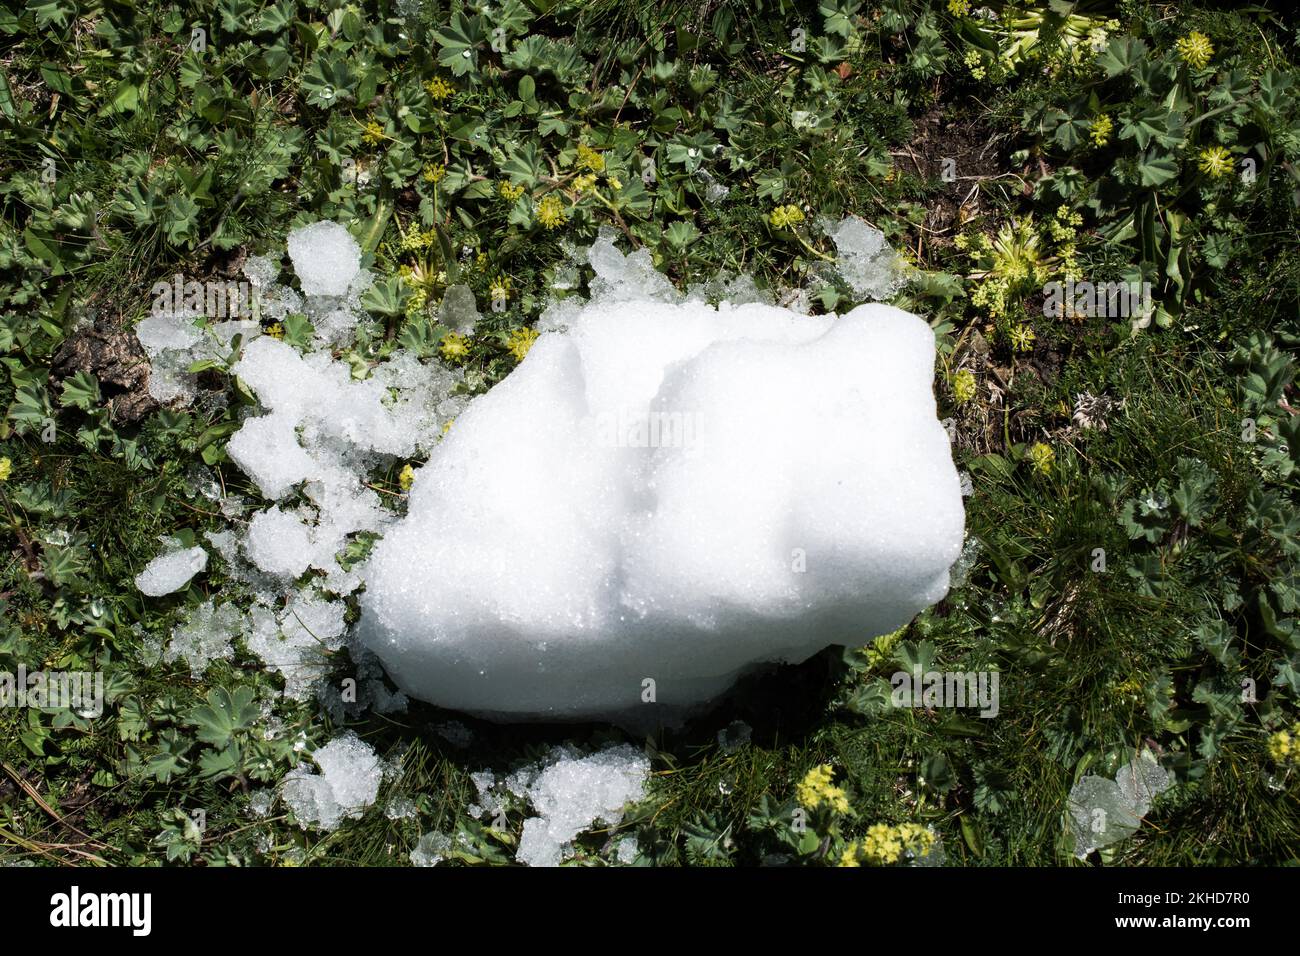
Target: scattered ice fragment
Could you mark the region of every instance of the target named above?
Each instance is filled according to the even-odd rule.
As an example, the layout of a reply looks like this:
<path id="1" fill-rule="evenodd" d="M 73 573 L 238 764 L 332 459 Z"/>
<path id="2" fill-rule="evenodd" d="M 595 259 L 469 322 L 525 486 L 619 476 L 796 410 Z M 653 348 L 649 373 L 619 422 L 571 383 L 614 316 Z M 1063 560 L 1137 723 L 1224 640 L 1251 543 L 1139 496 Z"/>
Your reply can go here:
<path id="1" fill-rule="evenodd" d="M 299 577 L 309 567 L 311 555 L 311 543 L 307 527 L 296 514 L 273 507 L 257 514 L 250 522 L 244 546 L 247 555 L 259 569 L 271 574 Z"/>
<path id="2" fill-rule="evenodd" d="M 643 247 L 625 256 L 614 244 L 615 233 L 609 227 L 602 227 L 596 240 L 587 252 L 587 259 L 596 274 L 590 285 L 593 301 L 679 302 L 683 297 L 668 278 L 654 268 L 649 250 Z"/>
<path id="3" fill-rule="evenodd" d="M 615 856 L 618 861 L 624 865 L 630 865 L 634 863 L 639 852 L 637 837 L 631 834 L 620 839 L 616 846 Z"/>
<path id="4" fill-rule="evenodd" d="M 395 821 L 411 818 L 415 816 L 417 811 L 414 801 L 408 795 L 395 795 L 388 803 L 384 812 L 387 819 Z"/>
<path id="5" fill-rule="evenodd" d="M 1173 783 L 1173 775 L 1161 766 L 1150 750 L 1143 750 L 1112 779 L 1090 774 L 1080 778 L 1071 789 L 1068 801 L 1071 833 L 1074 839 L 1076 858 L 1083 859 L 1095 850 L 1123 840 L 1137 831 L 1154 798 Z"/>
<path id="6" fill-rule="evenodd" d="M 410 854 L 410 862 L 417 867 L 433 867 L 444 858 L 444 854 L 452 847 L 452 839 L 445 834 L 436 832 L 421 835 L 416 847 Z"/>
<path id="7" fill-rule="evenodd" d="M 135 328 L 136 336 L 147 355 L 153 358 L 167 350 L 182 350 L 191 348 L 201 340 L 202 332 L 194 323 L 194 316 L 183 313 L 165 312 L 151 315 L 140 321 Z"/>
<path id="8" fill-rule="evenodd" d="M 382 776 L 381 762 L 372 748 L 351 732 L 346 732 L 310 755 L 319 769 L 319 774 L 301 765 L 288 773 L 281 784 L 281 795 L 302 827 L 313 826 L 323 830 L 333 830 L 345 819 L 360 817 L 376 800 Z"/>
<path id="9" fill-rule="evenodd" d="M 818 222 L 837 248 L 836 269 L 857 296 L 864 301 L 883 301 L 892 297 L 907 281 L 907 263 L 889 244 L 883 233 L 859 217 L 850 215 L 837 223 L 824 217 Z"/>
<path id="10" fill-rule="evenodd" d="M 724 753 L 731 754 L 750 742 L 752 734 L 752 727 L 743 721 L 737 720 L 732 722 L 725 728 L 718 731 L 717 738 L 718 744 Z"/>
<path id="11" fill-rule="evenodd" d="M 714 700 L 751 666 L 768 661 L 800 662 L 827 646 L 892 632 L 944 595 L 962 542 L 964 514 L 950 443 L 935 414 L 933 332 L 922 319 L 888 305 L 866 304 L 843 316 L 801 316 L 773 306 L 596 300 L 567 319 L 567 331 L 543 332 L 519 368 L 462 412 L 410 490 L 407 516 L 386 529 L 366 566 L 360 635 L 411 697 L 496 719 L 612 717 L 627 723 L 677 719 L 679 711 Z M 611 243 L 595 243 L 592 264 L 624 259 Z"/>
<path id="12" fill-rule="evenodd" d="M 965 586 L 971 570 L 974 566 L 980 550 L 979 539 L 973 536 L 968 536 L 958 557 L 950 569 L 950 590 L 955 590 Z"/>
<path id="13" fill-rule="evenodd" d="M 600 821 L 613 825 L 621 820 L 624 806 L 642 798 L 650 768 L 649 760 L 638 748 L 625 744 L 611 746 L 586 756 L 571 747 L 557 747 L 526 777 L 513 777 L 518 782 L 528 779 L 524 793 L 538 815 L 525 820 L 515 859 L 530 866 L 559 866 L 562 860 L 564 848 L 583 831 Z"/>
<path id="14" fill-rule="evenodd" d="M 156 597 L 175 592 L 185 587 L 194 576 L 207 568 L 208 554 L 202 547 L 196 546 L 186 549 L 168 550 L 151 560 L 135 579 L 136 588 L 147 596 Z"/>
<path id="15" fill-rule="evenodd" d="M 471 335 L 476 327 L 481 317 L 478 311 L 474 295 L 469 286 L 462 284 L 456 284 L 447 288 L 438 311 L 438 321 L 452 331 L 462 335 Z"/>
<path id="16" fill-rule="evenodd" d="M 244 275 L 255 289 L 261 290 L 270 287 L 278 277 L 280 273 L 280 267 L 279 260 L 270 256 L 253 256 L 245 260 L 242 269 Z"/>
<path id="17" fill-rule="evenodd" d="M 274 800 L 274 791 L 267 789 L 255 790 L 250 796 L 249 803 L 249 810 L 251 815 L 260 818 L 268 816 L 272 808 Z"/>
<path id="18" fill-rule="evenodd" d="M 285 679 L 285 696 L 296 701 L 309 699 L 316 685 L 326 674 L 331 666 L 331 656 L 343 647 L 345 640 L 345 605 L 340 601 L 328 601 L 312 590 L 295 592 L 287 607 L 277 616 L 269 607 L 257 606 L 252 607 L 244 635 L 247 648 L 265 663 L 269 670 L 280 673 Z"/>
<path id="19" fill-rule="evenodd" d="M 321 221 L 290 231 L 287 241 L 288 251 L 305 296 L 343 296 L 360 270 L 361 250 L 345 227 L 335 222 Z"/>
<path id="20" fill-rule="evenodd" d="M 197 607 L 185 622 L 174 629 L 169 643 L 163 655 L 164 662 L 171 663 L 183 658 L 189 664 L 192 678 L 199 679 L 213 660 L 233 658 L 231 639 L 241 629 L 243 616 L 233 604 L 227 603 L 215 606 L 211 600 Z"/>

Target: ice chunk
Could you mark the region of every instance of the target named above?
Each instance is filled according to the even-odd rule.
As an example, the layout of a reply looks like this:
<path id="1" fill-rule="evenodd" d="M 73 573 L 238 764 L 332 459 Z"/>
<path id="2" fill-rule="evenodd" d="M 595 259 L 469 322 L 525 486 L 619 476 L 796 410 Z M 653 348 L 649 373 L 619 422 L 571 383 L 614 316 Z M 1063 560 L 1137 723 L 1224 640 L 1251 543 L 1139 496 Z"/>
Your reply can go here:
<path id="1" fill-rule="evenodd" d="M 280 273 L 280 264 L 278 259 L 270 256 L 255 256 L 247 258 L 242 267 L 243 273 L 255 289 L 262 290 L 270 287 L 278 277 Z"/>
<path id="2" fill-rule="evenodd" d="M 615 855 L 618 862 L 624 865 L 631 865 L 636 860 L 639 850 L 637 838 L 633 835 L 629 835 L 620 839 L 615 848 Z"/>
<path id="3" fill-rule="evenodd" d="M 444 833 L 433 832 L 421 836 L 415 849 L 410 852 L 410 860 L 413 865 L 419 867 L 429 867 L 434 866 L 443 859 L 448 850 L 452 848 L 452 839 Z"/>
<path id="4" fill-rule="evenodd" d="M 596 274 L 591 283 L 592 301 L 634 301 L 679 302 L 683 297 L 665 275 L 655 270 L 649 250 L 643 247 L 625 255 L 614 244 L 614 232 L 603 226 L 598 238 L 587 252 L 587 259 Z"/>
<path id="5" fill-rule="evenodd" d="M 480 318 L 473 292 L 468 285 L 456 284 L 447 288 L 439 308 L 438 321 L 456 333 L 464 335 L 472 334 Z"/>
<path id="6" fill-rule="evenodd" d="M 281 795 L 303 828 L 312 825 L 324 830 L 333 830 L 345 819 L 360 817 L 376 800 L 382 778 L 382 765 L 374 750 L 349 731 L 315 751 L 311 756 L 319 769 L 319 774 L 301 766 L 289 772 L 281 783 Z"/>
<path id="7" fill-rule="evenodd" d="M 206 568 L 209 554 L 202 547 L 196 546 L 186 549 L 171 549 L 153 558 L 135 579 L 136 586 L 143 594 L 153 597 L 169 594 L 184 588 L 194 576 Z"/>
<path id="8" fill-rule="evenodd" d="M 515 777 L 516 781 L 528 780 L 524 793 L 538 815 L 525 820 L 515 859 L 530 866 L 559 866 L 565 846 L 599 820 L 615 826 L 620 821 L 626 804 L 637 801 L 643 796 L 650 767 L 648 758 L 638 749 L 629 745 L 614 745 L 586 756 L 569 747 L 555 748 L 527 778 Z"/>
<path id="9" fill-rule="evenodd" d="M 249 559 L 260 569 L 271 574 L 297 577 L 307 570 L 311 560 L 311 541 L 307 526 L 295 513 L 282 511 L 278 506 L 258 513 L 250 522 L 244 546 Z"/>
<path id="10" fill-rule="evenodd" d="M 241 629 L 243 616 L 234 605 L 227 603 L 216 606 L 210 600 L 194 610 L 187 620 L 173 630 L 171 639 L 163 655 L 163 660 L 168 663 L 183 659 L 189 664 L 192 678 L 199 679 L 213 660 L 233 658 L 231 639 Z"/>
<path id="11" fill-rule="evenodd" d="M 345 227 L 335 222 L 321 221 L 290 231 L 287 241 L 288 251 L 303 292 L 306 296 L 344 296 L 360 270 L 361 250 Z"/>
<path id="12" fill-rule="evenodd" d="M 1071 789 L 1068 799 L 1070 826 L 1075 845 L 1075 855 L 1082 859 L 1095 850 L 1123 840 L 1137 831 L 1154 798 L 1172 784 L 1173 776 L 1161 766 L 1149 750 L 1145 750 L 1119 771 L 1114 780 L 1095 775 L 1086 775 L 1080 778 Z"/>
<path id="13" fill-rule="evenodd" d="M 344 603 L 336 601 L 328 601 L 311 590 L 296 592 L 287 607 L 277 617 L 269 608 L 256 606 L 250 611 L 249 624 L 245 632 L 245 642 L 249 650 L 263 661 L 270 670 L 280 673 L 285 678 L 285 696 L 295 700 L 306 700 L 331 665 L 331 655 L 343 648 L 345 638 Z"/>
<path id="14" fill-rule="evenodd" d="M 202 331 L 194 325 L 194 317 L 183 313 L 161 312 L 149 316 L 139 322 L 135 328 L 137 339 L 151 359 L 156 357 L 164 351 L 189 349 L 198 343 L 202 336 Z"/>
<path id="15" fill-rule="evenodd" d="M 567 321 L 567 331 L 545 331 L 514 373 L 463 411 L 413 485 L 407 517 L 389 527 L 367 566 L 360 633 L 406 694 L 443 706 L 499 718 L 612 716 L 631 722 L 712 700 L 759 661 L 802 661 L 824 647 L 893 632 L 948 591 L 948 571 L 962 545 L 964 512 L 947 434 L 936 418 L 933 392 L 934 335 L 924 320 L 890 306 L 871 303 L 842 316 L 801 316 L 773 306 L 595 300 Z"/>
<path id="16" fill-rule="evenodd" d="M 871 226 L 859 217 L 850 215 L 838 222 L 823 218 L 819 223 L 837 247 L 836 268 L 844 280 L 861 300 L 882 301 L 891 298 L 907 281 L 907 264 L 889 244 L 881 231 Z"/>

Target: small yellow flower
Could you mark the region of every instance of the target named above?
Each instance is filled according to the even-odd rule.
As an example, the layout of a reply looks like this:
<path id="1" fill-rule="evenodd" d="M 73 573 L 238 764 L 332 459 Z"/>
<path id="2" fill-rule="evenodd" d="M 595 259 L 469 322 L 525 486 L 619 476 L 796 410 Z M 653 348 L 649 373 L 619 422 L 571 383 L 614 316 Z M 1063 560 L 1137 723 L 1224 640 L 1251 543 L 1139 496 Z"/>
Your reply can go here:
<path id="1" fill-rule="evenodd" d="M 363 129 L 362 136 L 363 141 L 371 145 L 377 145 L 387 138 L 385 131 L 382 125 L 375 120 L 371 119 L 365 125 Z"/>
<path id="2" fill-rule="evenodd" d="M 507 337 L 506 346 L 517 362 L 522 362 L 540 334 L 534 329 L 528 328 L 518 328 L 511 331 Z"/>
<path id="3" fill-rule="evenodd" d="M 1216 179 L 1232 174 L 1234 166 L 1231 155 L 1225 147 L 1216 145 L 1201 150 L 1198 159 L 1198 167 L 1202 173 Z"/>
<path id="4" fill-rule="evenodd" d="M 489 284 L 489 298 L 493 300 L 510 300 L 513 291 L 512 280 L 508 277 L 498 277 Z"/>
<path id="5" fill-rule="evenodd" d="M 971 400 L 976 395 L 976 381 L 973 372 L 968 369 L 959 369 L 953 377 L 952 384 L 955 399 L 959 404 L 963 404 Z"/>
<path id="6" fill-rule="evenodd" d="M 12 463 L 10 458 L 3 456 L 0 460 L 0 481 L 5 481 L 9 479 L 12 473 Z"/>
<path id="7" fill-rule="evenodd" d="M 1010 339 L 1013 350 L 1019 352 L 1025 352 L 1030 351 L 1036 336 L 1031 327 L 1026 324 L 1022 323 L 1012 329 L 1010 333 Z"/>
<path id="8" fill-rule="evenodd" d="M 579 144 L 575 165 L 588 170 L 593 173 L 603 172 L 605 168 L 605 160 L 602 154 L 585 144 Z"/>
<path id="9" fill-rule="evenodd" d="M 583 193 L 594 190 L 597 182 L 597 178 L 595 174 L 591 173 L 576 176 L 573 182 L 573 187 L 576 192 Z"/>
<path id="10" fill-rule="evenodd" d="M 622 182 L 618 177 L 608 176 L 607 182 L 611 190 L 615 191 L 619 191 L 624 187 Z"/>
<path id="11" fill-rule="evenodd" d="M 860 867 L 860 863 L 858 858 L 859 852 L 859 847 L 858 842 L 854 841 L 847 844 L 843 851 L 838 865 L 841 867 Z"/>
<path id="12" fill-rule="evenodd" d="M 1268 742 L 1268 751 L 1272 760 L 1279 765 L 1289 763 L 1300 766 L 1300 723 L 1296 723 L 1292 727 L 1290 732 L 1283 730 L 1271 735 Z"/>
<path id="13" fill-rule="evenodd" d="M 950 13 L 954 16 L 960 17 L 965 16 L 970 13 L 970 5 L 969 0 L 948 0 L 947 6 Z"/>
<path id="14" fill-rule="evenodd" d="M 557 228 L 567 222 L 568 216 L 564 208 L 562 199 L 557 195 L 552 193 L 542 198 L 537 205 L 536 212 L 538 221 L 548 230 Z"/>
<path id="15" fill-rule="evenodd" d="M 1099 147 L 1107 145 L 1113 131 L 1113 120 L 1106 114 L 1101 114 L 1092 120 L 1089 136 L 1093 144 Z"/>
<path id="16" fill-rule="evenodd" d="M 453 85 L 440 77 L 437 77 L 425 83 L 424 88 L 430 97 L 436 101 L 441 102 L 451 97 L 456 91 Z"/>
<path id="17" fill-rule="evenodd" d="M 414 469 L 410 464 L 406 464 L 401 470 L 398 477 L 398 484 L 403 492 L 409 491 L 414 481 L 415 477 Z"/>
<path id="18" fill-rule="evenodd" d="M 895 863 L 901 858 L 904 847 L 897 830 L 885 824 L 876 824 L 869 828 L 862 842 L 862 850 L 868 860 L 879 865 L 887 865 Z"/>
<path id="19" fill-rule="evenodd" d="M 769 216 L 769 221 L 773 227 L 780 229 L 787 228 L 799 224 L 805 220 L 805 215 L 800 208 L 791 204 L 776 207 Z"/>
<path id="20" fill-rule="evenodd" d="M 425 182 L 435 184 L 441 181 L 447 173 L 444 164 L 432 163 L 428 163 L 423 167 L 422 176 Z"/>
<path id="21" fill-rule="evenodd" d="M 501 197 L 509 201 L 514 201 L 524 194 L 524 187 L 521 185 L 515 185 L 503 180 L 498 185 L 498 192 Z"/>
<path id="22" fill-rule="evenodd" d="M 440 345 L 440 352 L 445 359 L 452 362 L 463 360 L 469 353 L 469 342 L 468 338 L 457 333 L 448 333 L 443 339 Z"/>
<path id="23" fill-rule="evenodd" d="M 796 794 L 800 804 L 809 809 L 815 809 L 825 803 L 834 813 L 847 813 L 850 809 L 846 794 L 843 789 L 832 784 L 833 770 L 829 764 L 823 764 L 811 769 L 805 777 L 796 787 Z"/>
<path id="24" fill-rule="evenodd" d="M 273 322 L 265 331 L 265 334 L 272 338 L 279 340 L 283 339 L 284 333 L 284 329 L 281 323 L 277 322 Z"/>
<path id="25" fill-rule="evenodd" d="M 1040 442 L 1032 445 L 1028 456 L 1034 471 L 1041 475 L 1048 475 L 1052 472 L 1055 461 L 1055 452 L 1049 445 Z"/>
<path id="26" fill-rule="evenodd" d="M 1175 44 L 1178 53 L 1182 60 L 1194 69 L 1204 69 L 1208 64 L 1213 56 L 1214 50 L 1209 38 L 1204 34 L 1194 30 L 1186 36 L 1178 39 Z"/>
<path id="27" fill-rule="evenodd" d="M 421 231 L 417 228 L 413 228 L 408 232 L 403 230 L 400 246 L 401 252 L 418 252 L 429 247 L 436 240 L 436 234 L 433 230 Z"/>

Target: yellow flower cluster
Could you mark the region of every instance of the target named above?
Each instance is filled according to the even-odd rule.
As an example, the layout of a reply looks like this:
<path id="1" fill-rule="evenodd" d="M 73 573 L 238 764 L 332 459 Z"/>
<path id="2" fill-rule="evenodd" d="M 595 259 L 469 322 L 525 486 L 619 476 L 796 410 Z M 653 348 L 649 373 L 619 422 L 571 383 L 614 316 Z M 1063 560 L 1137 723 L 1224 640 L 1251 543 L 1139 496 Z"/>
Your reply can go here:
<path id="1" fill-rule="evenodd" d="M 1081 213 L 1071 211 L 1068 205 L 1062 204 L 1058 209 L 1053 219 L 1049 220 L 1048 228 L 1054 241 L 1061 242 L 1069 241 L 1077 238 L 1077 228 L 1082 225 L 1083 218 Z"/>
<path id="2" fill-rule="evenodd" d="M 1027 352 L 1031 350 L 1036 337 L 1032 328 L 1026 323 L 1020 323 L 1011 329 L 1009 334 L 1010 342 L 1014 351 L 1019 352 Z"/>
<path id="3" fill-rule="evenodd" d="M 769 216 L 769 220 L 772 226 L 779 229 L 786 228 L 802 223 L 805 219 L 805 215 L 799 207 L 791 204 L 776 207 Z"/>
<path id="4" fill-rule="evenodd" d="M 847 796 L 843 789 L 833 785 L 833 769 L 828 763 L 812 768 L 797 786 L 796 793 L 799 804 L 808 809 L 815 809 L 824 804 L 835 813 L 847 813 L 850 809 Z"/>
<path id="5" fill-rule="evenodd" d="M 914 858 L 919 858 L 929 852 L 934 843 L 934 835 L 918 824 L 905 823 L 895 826 L 876 824 L 869 828 L 862 840 L 850 842 L 843 851 L 840 862 L 841 866 L 857 867 L 863 862 L 879 866 L 895 864 L 903 860 L 905 853 L 911 853 Z"/>
<path id="6" fill-rule="evenodd" d="M 503 180 L 498 183 L 498 193 L 504 200 L 513 201 L 522 196 L 525 190 L 523 185 L 515 185 Z"/>
<path id="7" fill-rule="evenodd" d="M 436 101 L 441 102 L 451 97 L 455 92 L 455 87 L 449 82 L 440 77 L 436 77 L 424 84 L 424 88 L 430 97 Z"/>
<path id="8" fill-rule="evenodd" d="M 497 277 L 489 284 L 489 298 L 493 300 L 510 300 L 513 291 L 512 280 L 508 277 Z"/>
<path id="9" fill-rule="evenodd" d="M 968 369 L 960 369 L 953 376 L 952 385 L 954 396 L 958 404 L 964 404 L 974 398 L 976 391 L 976 381 L 973 372 Z"/>
<path id="10" fill-rule="evenodd" d="M 418 252 L 428 248 L 436 241 L 436 232 L 432 230 L 420 231 L 417 227 L 407 232 L 403 231 L 400 246 L 401 252 Z"/>
<path id="11" fill-rule="evenodd" d="M 1269 754 L 1273 761 L 1279 765 L 1291 764 L 1300 767 L 1300 721 L 1292 726 L 1290 731 L 1278 731 L 1270 736 L 1268 744 Z"/>
<path id="12" fill-rule="evenodd" d="M 372 145 L 377 145 L 383 141 L 386 137 L 385 131 L 382 125 L 375 120 L 371 119 L 365 124 L 362 134 L 362 140 L 366 143 Z"/>
<path id="13" fill-rule="evenodd" d="M 536 330 L 528 328 L 518 328 L 511 331 L 507 337 L 506 346 L 517 362 L 522 362 L 539 336 Z"/>
<path id="14" fill-rule="evenodd" d="M 428 163 L 423 168 L 422 176 L 425 182 L 436 184 L 444 178 L 446 171 L 444 164 Z"/>
<path id="15" fill-rule="evenodd" d="M 445 360 L 454 361 L 463 360 L 469 353 L 469 342 L 468 338 L 457 333 L 449 333 L 443 339 L 440 345 L 440 351 Z"/>
<path id="16" fill-rule="evenodd" d="M 970 11 L 970 4 L 969 0 L 948 0 L 947 7 L 950 13 L 954 16 L 959 17 L 966 16 Z"/>
<path id="17" fill-rule="evenodd" d="M 398 484 L 403 492 L 409 491 L 413 483 L 415 476 L 413 468 L 410 464 L 406 464 L 401 470 L 398 477 Z"/>
<path id="18" fill-rule="evenodd" d="M 597 176 L 593 173 L 587 173 L 576 177 L 573 181 L 573 187 L 576 192 L 581 193 L 585 193 L 594 190 L 597 182 Z"/>
<path id="19" fill-rule="evenodd" d="M 1212 178 L 1220 178 L 1231 174 L 1234 166 L 1231 154 L 1225 147 L 1216 145 L 1200 150 L 1198 158 L 1198 167 L 1201 172 Z"/>
<path id="20" fill-rule="evenodd" d="M 1093 119 L 1090 126 L 1089 136 L 1094 145 L 1100 147 L 1108 144 L 1113 131 L 1113 122 L 1109 115 L 1103 113 Z"/>
<path id="21" fill-rule="evenodd" d="M 987 73 L 983 58 L 978 50 L 971 48 L 964 54 L 963 61 L 973 78 L 977 80 L 982 80 L 986 78 Z"/>
<path id="22" fill-rule="evenodd" d="M 542 198 L 537 205 L 536 211 L 537 219 L 547 230 L 554 229 L 564 224 L 568 218 L 561 199 L 558 195 L 551 193 Z"/>
<path id="23" fill-rule="evenodd" d="M 575 165 L 588 170 L 593 173 L 603 172 L 605 168 L 605 159 L 601 154 L 586 144 L 579 144 Z"/>
<path id="24" fill-rule="evenodd" d="M 1041 475 L 1048 475 L 1052 472 L 1055 461 L 1055 454 L 1053 449 L 1047 444 L 1040 442 L 1034 444 L 1031 448 L 1028 456 L 1034 471 Z"/>
<path id="25" fill-rule="evenodd" d="M 1204 69 L 1210 61 L 1214 53 L 1214 49 L 1208 36 L 1197 31 L 1193 31 L 1186 36 L 1178 39 L 1175 44 L 1178 53 L 1181 59 L 1194 69 Z"/>
<path id="26" fill-rule="evenodd" d="M 270 337 L 278 340 L 282 340 L 284 335 L 284 328 L 280 322 L 275 322 L 265 329 L 265 334 Z"/>
<path id="27" fill-rule="evenodd" d="M 0 481 L 5 481 L 9 479 L 12 473 L 12 463 L 9 457 L 4 457 L 0 459 Z"/>

